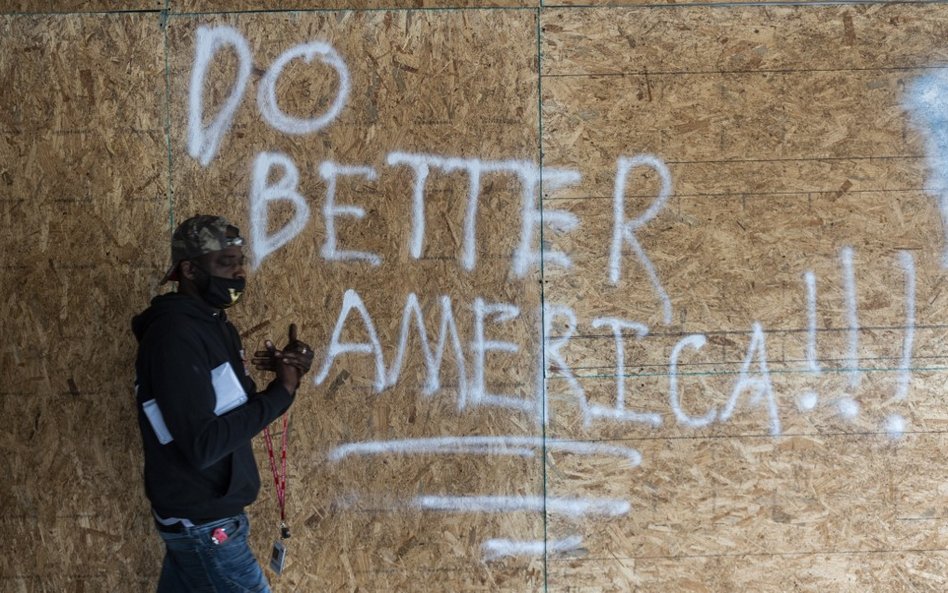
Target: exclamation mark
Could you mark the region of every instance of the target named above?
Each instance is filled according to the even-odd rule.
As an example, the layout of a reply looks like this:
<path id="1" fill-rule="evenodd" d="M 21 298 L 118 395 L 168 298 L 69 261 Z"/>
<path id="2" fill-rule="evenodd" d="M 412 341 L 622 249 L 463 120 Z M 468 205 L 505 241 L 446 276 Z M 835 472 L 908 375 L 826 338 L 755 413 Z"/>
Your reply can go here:
<path id="1" fill-rule="evenodd" d="M 816 306 L 817 299 L 815 274 L 811 271 L 807 271 L 804 275 L 807 294 L 807 313 L 808 327 L 806 357 L 807 371 L 816 376 L 822 375 L 822 370 L 817 361 L 817 338 L 816 325 L 817 321 Z M 798 407 L 801 411 L 812 411 L 817 406 L 819 399 L 818 392 L 809 389 L 799 396 L 797 403 Z"/>
<path id="2" fill-rule="evenodd" d="M 840 255 L 846 301 L 848 328 L 848 351 L 846 359 L 849 378 L 849 387 L 853 392 L 859 386 L 861 377 L 858 358 L 859 335 L 859 324 L 857 312 L 857 305 L 856 286 L 853 262 L 853 249 L 847 246 L 842 249 Z M 837 408 L 840 415 L 847 420 L 853 420 L 858 416 L 860 409 L 858 402 L 848 395 L 844 394 L 837 402 Z"/>
<path id="3" fill-rule="evenodd" d="M 915 319 L 915 305 L 916 289 L 914 257 L 907 251 L 899 251 L 899 261 L 905 276 L 905 318 L 902 354 L 896 391 L 894 398 L 898 402 L 906 399 L 911 379 L 911 364 L 916 320 Z M 891 439 L 900 439 L 904 434 L 906 422 L 903 416 L 899 414 L 892 414 L 885 420 L 884 427 Z"/>

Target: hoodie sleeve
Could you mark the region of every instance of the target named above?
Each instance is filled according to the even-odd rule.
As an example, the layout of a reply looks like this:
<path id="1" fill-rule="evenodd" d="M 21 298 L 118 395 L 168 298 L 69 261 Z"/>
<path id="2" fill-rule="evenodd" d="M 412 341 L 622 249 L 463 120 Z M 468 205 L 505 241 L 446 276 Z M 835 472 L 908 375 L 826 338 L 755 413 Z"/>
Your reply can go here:
<path id="1" fill-rule="evenodd" d="M 177 447 L 187 460 L 196 467 L 205 469 L 246 443 L 289 408 L 294 398 L 278 381 L 272 381 L 263 392 L 248 394 L 248 402 L 220 416 L 215 414 L 216 397 L 211 377 L 212 364 L 200 340 L 190 332 L 171 330 L 154 337 L 156 341 L 148 350 L 151 354 L 146 362 L 150 367 L 150 392 L 155 399 L 173 439 L 171 446 Z"/>

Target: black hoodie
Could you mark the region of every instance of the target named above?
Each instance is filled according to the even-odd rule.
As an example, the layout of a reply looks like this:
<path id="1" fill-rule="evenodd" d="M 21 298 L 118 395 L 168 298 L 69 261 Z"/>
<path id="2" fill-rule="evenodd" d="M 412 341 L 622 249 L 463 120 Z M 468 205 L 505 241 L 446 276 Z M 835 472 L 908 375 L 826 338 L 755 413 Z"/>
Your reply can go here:
<path id="1" fill-rule="evenodd" d="M 155 511 L 164 518 L 177 517 L 199 522 L 231 516 L 240 512 L 256 499 L 261 485 L 250 439 L 288 409 L 294 396 L 276 379 L 262 392 L 256 394 L 256 386 L 245 370 L 245 363 L 238 333 L 222 312 L 193 297 L 171 292 L 153 299 L 150 307 L 132 320 L 132 329 L 139 343 L 136 365 L 137 405 L 143 444 L 145 489 Z M 230 376 L 230 368 L 248 397 L 247 402 L 221 415 L 214 414 L 219 398 L 212 381 L 212 370 Z M 172 441 L 162 445 L 143 406 L 154 399 Z"/>

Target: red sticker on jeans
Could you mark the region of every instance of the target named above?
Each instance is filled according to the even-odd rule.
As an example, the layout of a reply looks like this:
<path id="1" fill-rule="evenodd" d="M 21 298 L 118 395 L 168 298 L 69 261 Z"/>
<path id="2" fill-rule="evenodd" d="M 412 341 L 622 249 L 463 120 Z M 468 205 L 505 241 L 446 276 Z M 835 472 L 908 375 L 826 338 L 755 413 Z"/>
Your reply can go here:
<path id="1" fill-rule="evenodd" d="M 228 536 L 223 528 L 216 528 L 212 533 L 212 538 L 213 543 L 218 545 L 224 542 L 228 539 Z"/>

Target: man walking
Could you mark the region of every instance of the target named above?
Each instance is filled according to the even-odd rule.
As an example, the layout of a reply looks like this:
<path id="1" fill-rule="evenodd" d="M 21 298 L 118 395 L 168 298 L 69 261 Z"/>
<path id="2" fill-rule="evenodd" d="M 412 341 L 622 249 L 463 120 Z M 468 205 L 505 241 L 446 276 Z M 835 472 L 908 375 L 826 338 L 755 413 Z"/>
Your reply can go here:
<path id="1" fill-rule="evenodd" d="M 238 302 L 245 289 L 244 257 L 239 229 L 220 217 L 203 215 L 185 220 L 172 235 L 172 265 L 162 282 L 178 281 L 177 291 L 155 297 L 148 308 L 131 321 L 139 346 L 136 364 L 136 398 L 143 445 L 145 488 L 166 553 L 158 586 L 159 593 L 208 592 L 257 592 L 270 591 L 262 571 L 247 542 L 249 526 L 244 509 L 258 497 L 260 480 L 251 445 L 252 438 L 290 408 L 302 376 L 309 370 L 314 356 L 310 347 L 296 339 L 295 324 L 290 327 L 288 346 L 278 351 L 271 342 L 252 359 L 258 369 L 275 372 L 275 378 L 260 392 L 246 370 L 246 360 L 238 332 L 226 317 L 225 310 Z"/>

